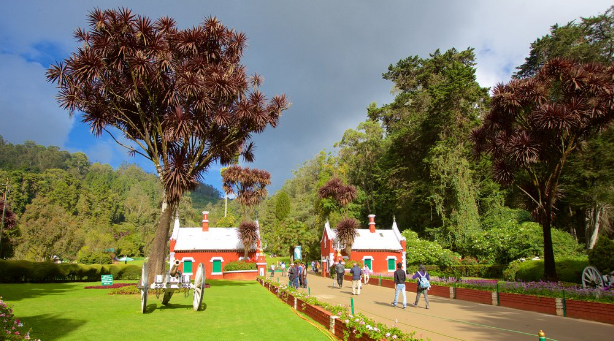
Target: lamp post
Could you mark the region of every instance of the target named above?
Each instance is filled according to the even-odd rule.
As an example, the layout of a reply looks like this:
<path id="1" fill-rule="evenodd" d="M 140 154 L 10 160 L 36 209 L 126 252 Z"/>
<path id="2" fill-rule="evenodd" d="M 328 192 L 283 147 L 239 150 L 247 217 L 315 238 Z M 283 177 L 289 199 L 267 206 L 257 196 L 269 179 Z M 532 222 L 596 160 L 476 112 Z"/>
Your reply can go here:
<path id="1" fill-rule="evenodd" d="M 2 237 L 4 225 L 5 216 L 6 208 L 6 201 L 9 190 L 8 181 L 5 185 L 5 189 L 3 195 L 3 203 L 2 218 L 0 221 L 0 256 L 1 258 L 2 250 Z"/>

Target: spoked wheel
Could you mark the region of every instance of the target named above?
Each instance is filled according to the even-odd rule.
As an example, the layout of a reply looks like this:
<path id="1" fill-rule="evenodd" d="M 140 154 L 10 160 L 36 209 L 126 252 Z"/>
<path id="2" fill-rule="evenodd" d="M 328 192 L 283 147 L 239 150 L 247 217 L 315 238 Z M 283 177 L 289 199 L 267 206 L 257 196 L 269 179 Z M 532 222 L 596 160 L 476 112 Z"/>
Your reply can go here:
<path id="1" fill-rule="evenodd" d="M 162 301 L 163 306 L 164 305 L 167 305 L 169 302 L 173 294 L 173 291 L 165 291 L 164 294 Z"/>
<path id="2" fill-rule="evenodd" d="M 582 282 L 583 288 L 603 288 L 604 284 L 602 276 L 598 269 L 593 266 L 588 266 L 583 270 L 582 277 Z"/>
<path id="3" fill-rule="evenodd" d="M 193 300 L 193 307 L 194 311 L 198 311 L 201 307 L 204 293 L 205 285 L 205 277 L 204 264 L 200 263 L 197 270 L 195 277 L 194 285 Z"/>
<path id="4" fill-rule="evenodd" d="M 140 283 L 141 299 L 141 306 L 142 314 L 146 312 L 147 305 L 148 287 L 148 280 L 147 265 L 145 262 L 142 267 L 142 275 Z"/>

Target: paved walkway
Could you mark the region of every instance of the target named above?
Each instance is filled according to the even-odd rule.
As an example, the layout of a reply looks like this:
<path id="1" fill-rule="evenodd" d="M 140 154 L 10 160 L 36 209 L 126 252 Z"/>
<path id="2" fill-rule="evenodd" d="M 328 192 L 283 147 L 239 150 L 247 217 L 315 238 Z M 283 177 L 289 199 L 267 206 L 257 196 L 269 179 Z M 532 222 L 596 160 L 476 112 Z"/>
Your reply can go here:
<path id="1" fill-rule="evenodd" d="M 592 341 L 614 339 L 614 325 L 520 310 L 504 307 L 481 304 L 429 295 L 430 310 L 424 309 L 424 300 L 421 296 L 420 307 L 412 308 L 409 304 L 414 302 L 416 293 L 407 292 L 408 307 L 404 310 L 390 306 L 394 296 L 394 289 L 371 285 L 364 285 L 359 296 L 352 296 L 351 281 L 345 281 L 342 289 L 332 287 L 332 279 L 319 277 L 312 273 L 307 277 L 311 294 L 320 300 L 327 303 L 350 305 L 353 297 L 355 313 L 361 313 L 387 325 L 394 325 L 407 332 L 415 331 L 417 337 L 439 341 L 461 340 L 466 341 L 525 341 L 537 341 L 539 329 L 544 330 L 547 340 L 564 341 Z M 281 281 L 288 280 L 276 273 L 275 277 Z"/>

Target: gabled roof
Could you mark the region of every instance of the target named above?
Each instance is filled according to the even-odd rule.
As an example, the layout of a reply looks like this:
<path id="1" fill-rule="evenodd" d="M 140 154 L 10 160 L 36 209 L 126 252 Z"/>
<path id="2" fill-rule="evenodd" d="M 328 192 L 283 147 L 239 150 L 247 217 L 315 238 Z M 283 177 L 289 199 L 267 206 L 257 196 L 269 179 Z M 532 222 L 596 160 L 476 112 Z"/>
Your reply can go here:
<path id="1" fill-rule="evenodd" d="M 243 250 L 243 244 L 239 238 L 237 232 L 238 228 L 234 227 L 209 227 L 208 231 L 202 231 L 202 227 L 180 227 L 178 216 L 176 218 L 171 239 L 176 240 L 175 251 L 218 250 Z M 255 249 L 254 244 L 251 249 Z"/>
<path id="2" fill-rule="evenodd" d="M 375 233 L 371 233 L 369 229 L 356 229 L 357 233 L 354 242 L 352 246 L 352 250 L 402 250 L 401 240 L 406 240 L 400 233 L 395 220 L 393 223 L 392 229 L 376 229 Z M 324 228 L 323 237 L 327 236 L 328 240 L 336 240 L 336 229 L 332 229 L 328 221 L 327 221 Z"/>

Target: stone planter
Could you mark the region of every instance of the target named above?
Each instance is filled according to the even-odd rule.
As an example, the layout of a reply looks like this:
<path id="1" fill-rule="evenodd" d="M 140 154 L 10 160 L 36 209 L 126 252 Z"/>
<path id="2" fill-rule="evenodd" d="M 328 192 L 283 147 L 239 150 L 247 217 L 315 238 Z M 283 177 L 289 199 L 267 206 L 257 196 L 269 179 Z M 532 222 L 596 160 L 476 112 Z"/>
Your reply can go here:
<path id="1" fill-rule="evenodd" d="M 303 312 L 310 317 L 315 321 L 326 327 L 329 325 L 332 314 L 329 312 L 317 306 L 314 306 L 309 304 L 305 304 Z"/>
<path id="2" fill-rule="evenodd" d="M 258 274 L 258 270 L 239 270 L 237 271 L 224 271 L 223 274 L 223 279 L 226 280 L 240 280 L 249 281 L 254 280 L 257 278 Z"/>
<path id="3" fill-rule="evenodd" d="M 451 297 L 450 292 L 451 292 L 450 287 L 446 286 L 441 286 L 431 285 L 430 289 L 428 290 L 428 294 L 430 295 L 444 297 L 450 298 Z"/>
<path id="4" fill-rule="evenodd" d="M 381 279 L 381 286 L 384 287 L 395 289 L 395 287 L 394 280 L 386 279 Z M 379 282 L 379 279 L 378 280 Z"/>
<path id="5" fill-rule="evenodd" d="M 487 291 L 474 289 L 464 288 L 460 288 L 456 287 L 456 299 L 464 300 L 479 303 L 492 305 L 492 291 Z"/>
<path id="6" fill-rule="evenodd" d="M 595 321 L 614 324 L 614 304 L 581 301 L 575 300 L 566 300 L 565 303 L 566 317 L 571 317 Z"/>
<path id="7" fill-rule="evenodd" d="M 411 292 L 417 292 L 417 283 L 415 282 L 406 282 L 406 291 Z"/>
<path id="8" fill-rule="evenodd" d="M 511 293 L 503 293 L 499 292 L 499 305 L 512 308 L 537 312 L 556 315 L 556 299 L 551 297 L 543 297 L 519 294 Z"/>

